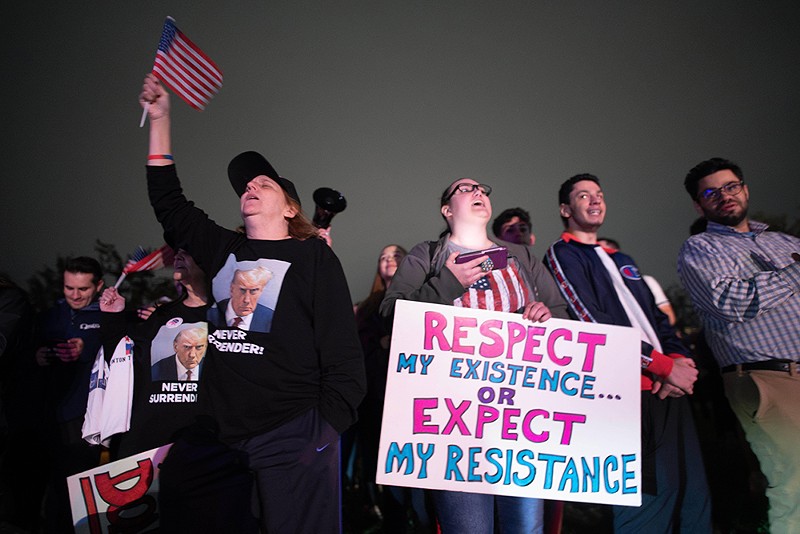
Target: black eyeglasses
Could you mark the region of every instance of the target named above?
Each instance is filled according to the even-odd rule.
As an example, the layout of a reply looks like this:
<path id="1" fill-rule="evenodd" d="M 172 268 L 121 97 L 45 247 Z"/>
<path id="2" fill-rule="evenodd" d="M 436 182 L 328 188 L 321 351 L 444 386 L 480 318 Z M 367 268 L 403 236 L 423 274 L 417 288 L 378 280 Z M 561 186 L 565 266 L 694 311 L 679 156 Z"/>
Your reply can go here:
<path id="1" fill-rule="evenodd" d="M 462 193 L 470 193 L 478 189 L 480 190 L 482 194 L 488 197 L 491 194 L 492 190 L 491 186 L 484 184 L 477 184 L 463 183 L 458 185 L 445 197 L 444 201 L 445 203 L 451 199 L 457 192 Z"/>
<path id="2" fill-rule="evenodd" d="M 719 188 L 710 188 L 701 192 L 699 196 L 708 201 L 718 201 L 722 196 L 723 191 L 730 196 L 734 196 L 738 194 L 742 191 L 744 184 L 743 180 L 736 182 L 731 182 Z"/>

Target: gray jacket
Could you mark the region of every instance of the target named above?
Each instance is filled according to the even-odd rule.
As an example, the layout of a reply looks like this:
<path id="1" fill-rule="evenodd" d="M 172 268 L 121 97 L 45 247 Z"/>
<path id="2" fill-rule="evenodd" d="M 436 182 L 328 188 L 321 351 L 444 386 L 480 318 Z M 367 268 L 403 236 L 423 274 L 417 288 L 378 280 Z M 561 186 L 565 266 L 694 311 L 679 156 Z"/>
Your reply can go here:
<path id="1" fill-rule="evenodd" d="M 396 300 L 400 299 L 449 305 L 464 293 L 465 289 L 449 269 L 443 269 L 448 254 L 449 233 L 437 242 L 427 241 L 417 244 L 402 261 L 395 274 L 380 307 L 380 313 L 387 321 L 392 321 Z M 530 248 L 495 239 L 494 243 L 507 247 L 510 260 L 517 262 L 520 272 L 536 300 L 544 303 L 550 310 L 553 317 L 569 319 L 566 304 L 552 277 L 543 264 L 531 255 Z"/>

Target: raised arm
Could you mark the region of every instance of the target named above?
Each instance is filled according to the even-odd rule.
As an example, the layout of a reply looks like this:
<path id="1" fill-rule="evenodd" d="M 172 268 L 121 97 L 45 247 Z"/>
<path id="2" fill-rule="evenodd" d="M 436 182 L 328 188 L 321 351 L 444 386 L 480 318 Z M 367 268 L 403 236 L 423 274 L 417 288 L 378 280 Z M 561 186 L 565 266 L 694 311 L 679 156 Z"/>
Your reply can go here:
<path id="1" fill-rule="evenodd" d="M 153 74 L 148 74 L 145 78 L 139 100 L 141 105 L 146 109 L 150 125 L 149 132 L 149 142 L 148 165 L 155 166 L 169 165 L 173 163 L 171 150 L 170 105 L 169 94 Z"/>
<path id="2" fill-rule="evenodd" d="M 205 213 L 185 198 L 178 179 L 171 151 L 170 112 L 170 102 L 168 92 L 154 76 L 146 75 L 139 98 L 141 105 L 146 108 L 150 120 L 149 139 L 149 149 L 147 161 L 148 194 L 157 218 L 169 239 L 174 242 L 183 244 L 201 267 L 208 273 L 226 247 L 220 242 L 229 242 L 237 236 L 235 232 L 224 229 L 209 219 Z"/>

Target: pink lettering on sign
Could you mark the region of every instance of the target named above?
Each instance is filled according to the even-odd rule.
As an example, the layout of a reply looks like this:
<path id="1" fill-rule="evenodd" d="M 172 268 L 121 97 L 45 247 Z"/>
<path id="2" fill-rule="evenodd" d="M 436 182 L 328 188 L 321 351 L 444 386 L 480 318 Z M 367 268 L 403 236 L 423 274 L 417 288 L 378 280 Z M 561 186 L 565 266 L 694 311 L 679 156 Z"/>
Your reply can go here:
<path id="1" fill-rule="evenodd" d="M 488 423 L 496 422 L 499 417 L 499 410 L 491 406 L 483 405 L 479 405 L 477 418 L 475 438 L 483 438 L 484 430 L 484 426 Z"/>
<path id="2" fill-rule="evenodd" d="M 523 352 L 522 359 L 529 362 L 541 362 L 544 355 L 534 352 L 534 349 L 538 348 L 541 344 L 540 340 L 536 339 L 537 336 L 541 336 L 546 332 L 546 328 L 535 326 L 529 326 L 527 330 L 526 341 Z"/>
<path id="3" fill-rule="evenodd" d="M 606 335 L 586 332 L 580 332 L 578 335 L 578 342 L 583 343 L 587 345 L 586 354 L 582 368 L 582 371 L 587 372 L 592 372 L 595 358 L 595 348 L 599 346 L 604 346 L 606 342 Z"/>
<path id="4" fill-rule="evenodd" d="M 572 437 L 573 423 L 577 423 L 584 424 L 586 421 L 586 415 L 582 414 L 567 413 L 561 412 L 557 412 L 553 414 L 553 420 L 556 421 L 563 422 L 564 426 L 560 443 L 563 445 L 569 445 Z"/>
<path id="5" fill-rule="evenodd" d="M 522 427 L 523 434 L 528 440 L 534 443 L 539 443 L 546 442 L 549 438 L 549 431 L 542 431 L 541 433 L 537 433 L 532 430 L 532 423 L 534 419 L 541 416 L 545 418 L 549 417 L 549 412 L 543 409 L 533 409 L 527 413 L 523 421 L 523 429 Z"/>
<path id="6" fill-rule="evenodd" d="M 443 314 L 436 312 L 429 311 L 424 314 L 425 327 L 424 342 L 424 350 L 432 350 L 434 338 L 437 342 L 440 350 L 449 351 L 451 346 L 447 340 L 444 329 L 447 325 L 447 319 Z"/>
<path id="7" fill-rule="evenodd" d="M 569 445 L 573 437 L 574 425 L 586 423 L 587 415 L 563 412 L 551 412 L 540 408 L 533 408 L 524 413 L 520 408 L 505 407 L 501 409 L 493 406 L 482 404 L 473 405 L 472 401 L 466 400 L 457 403 L 452 399 L 445 397 L 443 410 L 446 409 L 449 418 L 445 426 L 440 429 L 439 425 L 432 423 L 433 412 L 439 409 L 439 398 L 416 398 L 413 402 L 413 429 L 416 434 L 430 434 L 471 436 L 473 428 L 469 425 L 474 425 L 475 438 L 482 439 L 488 434 L 499 435 L 500 439 L 515 441 L 519 439 L 521 433 L 524 438 L 533 443 L 544 443 L 550 439 L 551 431 L 544 428 L 549 428 L 559 434 L 561 445 Z"/>
<path id="8" fill-rule="evenodd" d="M 473 355 L 475 351 L 474 346 L 468 345 L 462 345 L 462 341 L 468 334 L 468 328 L 475 328 L 477 325 L 477 319 L 473 317 L 455 317 L 454 320 L 452 351 L 462 353 Z"/>
<path id="9" fill-rule="evenodd" d="M 555 351 L 555 346 L 556 342 L 563 338 L 567 341 L 572 341 L 572 333 L 570 330 L 561 328 L 562 329 L 555 329 L 548 338 L 547 347 L 548 353 L 553 361 L 559 365 L 566 366 L 573 360 L 570 356 L 558 357 Z"/>
<path id="10" fill-rule="evenodd" d="M 480 332 L 483 337 L 489 339 L 489 342 L 483 342 L 479 348 L 479 354 L 485 358 L 493 358 L 501 356 L 504 351 L 504 344 L 503 339 L 500 333 L 495 330 L 501 329 L 504 321 L 498 320 L 487 320 L 480 324 Z"/>
<path id="11" fill-rule="evenodd" d="M 457 407 L 450 398 L 445 398 L 445 403 L 450 413 L 450 417 L 442 433 L 446 435 L 450 435 L 456 426 L 457 426 L 461 435 L 472 435 L 463 419 L 463 415 L 470 406 L 472 401 L 466 400 L 462 401 Z"/>
<path id="12" fill-rule="evenodd" d="M 509 322 L 507 326 L 508 336 L 507 335 L 508 343 L 508 348 L 506 356 L 507 360 L 513 358 L 513 350 L 514 346 L 526 338 L 526 328 L 524 325 L 514 322 Z"/>
<path id="13" fill-rule="evenodd" d="M 439 429 L 438 425 L 430 424 L 432 417 L 427 412 L 427 410 L 435 410 L 438 406 L 438 398 L 415 398 L 413 402 L 413 432 L 416 434 L 428 433 L 433 434 L 439 434 Z"/>
<path id="14" fill-rule="evenodd" d="M 605 345 L 607 336 L 603 334 L 579 331 L 576 337 L 574 331 L 566 328 L 555 328 L 550 331 L 544 326 L 494 319 L 488 319 L 479 323 L 477 318 L 465 316 L 454 316 L 451 325 L 445 315 L 438 312 L 429 311 L 424 313 L 424 336 L 423 345 L 425 350 L 438 349 L 455 353 L 475 355 L 477 345 L 479 355 L 485 358 L 497 358 L 504 354 L 506 359 L 515 359 L 515 351 L 520 355 L 516 357 L 526 362 L 542 362 L 545 356 L 556 365 L 566 368 L 575 362 L 580 363 L 582 372 L 592 372 L 598 353 L 598 348 Z M 472 342 L 471 337 L 477 338 Z"/>

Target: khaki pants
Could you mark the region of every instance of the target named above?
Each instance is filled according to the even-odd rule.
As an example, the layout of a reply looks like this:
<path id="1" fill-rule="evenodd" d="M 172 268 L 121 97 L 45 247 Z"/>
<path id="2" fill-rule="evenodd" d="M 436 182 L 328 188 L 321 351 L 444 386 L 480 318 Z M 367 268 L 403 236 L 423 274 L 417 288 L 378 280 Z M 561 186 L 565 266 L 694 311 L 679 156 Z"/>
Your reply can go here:
<path id="1" fill-rule="evenodd" d="M 723 374 L 726 395 L 745 432 L 747 440 L 759 460 L 761 469 L 769 483 L 766 493 L 770 503 L 769 516 L 771 534 L 800 534 L 800 374 L 779 371 L 754 370 L 728 372 Z"/>

